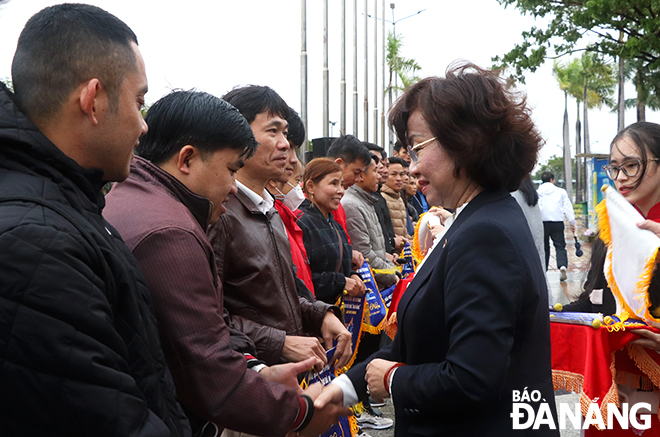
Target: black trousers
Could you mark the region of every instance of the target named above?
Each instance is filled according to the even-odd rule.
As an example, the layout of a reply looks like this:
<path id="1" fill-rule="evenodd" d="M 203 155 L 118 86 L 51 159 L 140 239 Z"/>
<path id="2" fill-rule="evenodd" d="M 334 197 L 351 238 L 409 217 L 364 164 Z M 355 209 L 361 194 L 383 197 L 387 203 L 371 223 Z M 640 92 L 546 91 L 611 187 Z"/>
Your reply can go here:
<path id="1" fill-rule="evenodd" d="M 567 267 L 568 263 L 565 238 L 564 237 L 564 222 L 559 222 L 543 221 L 544 229 L 544 246 L 545 252 L 546 272 L 548 268 L 550 255 L 549 239 L 552 239 L 556 252 L 556 256 L 557 268 Z"/>

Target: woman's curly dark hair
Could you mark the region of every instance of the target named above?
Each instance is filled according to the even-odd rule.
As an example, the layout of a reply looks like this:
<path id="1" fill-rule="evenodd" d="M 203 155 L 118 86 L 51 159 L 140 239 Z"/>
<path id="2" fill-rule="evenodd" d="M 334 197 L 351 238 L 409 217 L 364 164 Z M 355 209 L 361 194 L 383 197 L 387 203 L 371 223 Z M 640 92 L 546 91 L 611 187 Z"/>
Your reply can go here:
<path id="1" fill-rule="evenodd" d="M 434 135 L 454 163 L 457 177 L 464 170 L 467 177 L 486 189 L 505 188 L 510 191 L 517 190 L 524 177 L 531 172 L 537 160 L 538 153 L 543 144 L 541 136 L 534 124 L 525 97 L 508 88 L 504 80 L 495 72 L 483 69 L 471 63 L 450 64 L 445 78 L 431 77 L 421 80 L 406 91 L 391 110 L 389 118 L 390 126 L 394 128 L 401 143 L 408 145 L 408 119 L 414 110 L 420 110 Z"/>

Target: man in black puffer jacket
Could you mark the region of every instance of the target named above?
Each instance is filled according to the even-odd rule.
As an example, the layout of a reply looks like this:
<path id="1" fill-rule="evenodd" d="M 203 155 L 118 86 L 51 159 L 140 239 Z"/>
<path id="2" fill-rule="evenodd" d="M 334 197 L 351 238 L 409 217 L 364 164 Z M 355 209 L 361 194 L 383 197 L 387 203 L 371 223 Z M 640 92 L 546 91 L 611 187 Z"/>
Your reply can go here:
<path id="1" fill-rule="evenodd" d="M 173 383 L 161 350 L 150 294 L 135 259 L 114 229 L 102 217 L 104 183 L 126 179 L 134 145 L 147 128 L 140 111 L 148 83 L 135 35 L 121 20 L 96 7 L 69 3 L 44 9 L 29 20 L 20 37 L 12 68 L 15 96 L 3 85 L 0 90 L 0 435 L 99 436 L 190 436 L 190 427 L 176 399 Z"/>

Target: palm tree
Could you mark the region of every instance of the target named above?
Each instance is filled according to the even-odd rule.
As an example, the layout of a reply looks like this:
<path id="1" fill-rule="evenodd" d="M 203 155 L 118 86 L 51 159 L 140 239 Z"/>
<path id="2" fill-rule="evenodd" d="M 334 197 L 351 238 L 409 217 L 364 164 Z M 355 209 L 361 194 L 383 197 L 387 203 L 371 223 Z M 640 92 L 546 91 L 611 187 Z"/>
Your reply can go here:
<path id="1" fill-rule="evenodd" d="M 388 94 L 389 103 L 389 107 L 392 107 L 393 97 L 393 92 L 404 91 L 419 80 L 417 73 L 421 68 L 414 59 L 401 57 L 401 49 L 403 45 L 403 37 L 400 35 L 395 35 L 391 30 L 387 37 L 387 45 L 386 60 L 389 70 L 389 84 L 385 90 Z M 393 132 L 390 130 L 390 143 L 393 144 Z M 395 82 L 400 81 L 402 86 L 398 86 Z"/>
<path id="2" fill-rule="evenodd" d="M 611 107 L 615 105 L 612 99 L 613 89 L 617 82 L 615 73 L 611 65 L 604 62 L 593 53 L 585 52 L 581 58 L 573 60 L 565 64 L 556 64 L 554 70 L 561 89 L 565 92 L 565 120 L 567 116 L 567 99 L 569 95 L 576 99 L 577 107 L 576 136 L 576 155 L 582 153 L 581 140 L 584 137 L 584 153 L 590 153 L 588 119 L 588 109 L 606 105 Z M 584 167 L 580 158 L 576 156 L 576 201 L 581 203 L 586 185 L 584 171 Z M 580 103 L 583 105 L 584 128 L 580 121 Z M 566 120 L 564 136 L 568 137 L 568 124 Z"/>
<path id="3" fill-rule="evenodd" d="M 561 64 L 555 61 L 553 68 L 553 74 L 556 78 L 561 89 L 564 93 L 565 99 L 565 107 L 563 121 L 563 144 L 564 176 L 565 186 L 569 199 L 572 199 L 572 172 L 570 152 L 569 127 L 568 110 L 568 99 L 569 89 L 571 85 L 568 76 L 568 69 Z"/>

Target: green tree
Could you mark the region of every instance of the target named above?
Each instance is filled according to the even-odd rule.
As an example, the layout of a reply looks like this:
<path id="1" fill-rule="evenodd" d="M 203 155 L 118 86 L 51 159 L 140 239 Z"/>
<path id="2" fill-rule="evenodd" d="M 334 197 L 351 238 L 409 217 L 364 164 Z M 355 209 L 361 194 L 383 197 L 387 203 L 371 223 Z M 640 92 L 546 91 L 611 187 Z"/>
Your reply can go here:
<path id="1" fill-rule="evenodd" d="M 557 58 L 580 51 L 586 50 L 597 53 L 602 57 L 638 59 L 649 72 L 649 84 L 655 92 L 660 91 L 660 0 L 497 0 L 501 5 L 514 7 L 524 14 L 534 17 L 537 22 L 548 23 L 544 28 L 534 26 L 521 34 L 524 41 L 502 56 L 493 57 L 493 61 L 500 66 L 511 66 L 515 71 L 515 76 L 524 83 L 524 72 L 536 70 L 548 58 Z"/>
<path id="2" fill-rule="evenodd" d="M 546 163 L 541 165 L 531 178 L 536 181 L 540 181 L 542 173 L 546 171 L 552 172 L 555 176 L 556 181 L 558 186 L 562 186 L 561 181 L 565 182 L 566 180 L 564 170 L 564 162 L 563 157 L 554 155 L 550 157 Z"/>
<path id="3" fill-rule="evenodd" d="M 389 84 L 385 92 L 396 91 L 404 91 L 419 80 L 417 73 L 421 68 L 415 60 L 411 58 L 406 58 L 402 56 L 401 51 L 403 44 L 403 35 L 396 35 L 390 31 L 387 37 L 386 61 L 389 69 Z M 395 77 L 401 82 L 400 86 L 393 84 Z"/>

